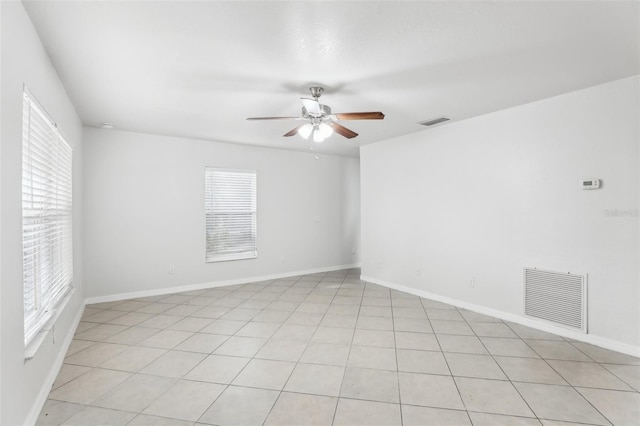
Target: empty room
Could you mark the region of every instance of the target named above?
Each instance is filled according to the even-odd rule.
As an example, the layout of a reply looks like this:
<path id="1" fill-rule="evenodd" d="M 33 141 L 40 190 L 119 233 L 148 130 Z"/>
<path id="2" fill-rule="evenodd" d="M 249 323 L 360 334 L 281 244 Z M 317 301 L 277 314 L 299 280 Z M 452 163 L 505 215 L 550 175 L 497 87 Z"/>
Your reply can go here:
<path id="1" fill-rule="evenodd" d="M 261 426 L 640 425 L 640 1 L 148 1 L 0 0 L 0 425 Z"/>

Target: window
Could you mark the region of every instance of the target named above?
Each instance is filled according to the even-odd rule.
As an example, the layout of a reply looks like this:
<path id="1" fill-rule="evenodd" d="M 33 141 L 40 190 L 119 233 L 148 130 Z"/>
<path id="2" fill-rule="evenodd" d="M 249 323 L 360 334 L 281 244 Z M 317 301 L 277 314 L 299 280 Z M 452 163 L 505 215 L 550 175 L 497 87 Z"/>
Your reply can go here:
<path id="1" fill-rule="evenodd" d="M 23 272 L 24 288 L 24 321 L 25 345 L 29 344 L 51 318 L 57 306 L 71 286 L 73 269 L 72 260 L 72 150 L 59 133 L 55 124 L 28 93 L 24 93 L 23 102 L 22 181 Z"/>
<path id="2" fill-rule="evenodd" d="M 212 262 L 253 258 L 257 258 L 256 231 L 256 171 L 220 169 L 207 167 L 205 171 L 206 252 L 206 262 Z"/>

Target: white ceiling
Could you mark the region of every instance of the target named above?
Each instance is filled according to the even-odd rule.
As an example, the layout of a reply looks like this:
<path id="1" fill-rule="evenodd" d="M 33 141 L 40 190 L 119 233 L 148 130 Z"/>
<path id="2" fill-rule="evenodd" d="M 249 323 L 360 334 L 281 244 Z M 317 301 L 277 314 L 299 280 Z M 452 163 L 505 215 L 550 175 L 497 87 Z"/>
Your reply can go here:
<path id="1" fill-rule="evenodd" d="M 315 147 L 315 152 L 358 156 L 359 146 L 425 129 L 416 122 L 442 116 L 460 120 L 639 73 L 639 2 L 338 2 L 72 1 L 25 1 L 25 6 L 85 126 L 95 126 L 112 121 L 118 129 L 226 142 L 305 150 L 314 145 L 298 136 L 283 139 L 282 135 L 299 123 L 295 121 L 247 122 L 249 116 L 300 115 L 300 96 L 309 96 L 308 87 L 319 83 L 327 89 L 320 101 L 331 106 L 334 112 L 381 111 L 387 115 L 383 121 L 350 121 L 341 123 L 361 134 L 351 141 L 335 135 Z"/>

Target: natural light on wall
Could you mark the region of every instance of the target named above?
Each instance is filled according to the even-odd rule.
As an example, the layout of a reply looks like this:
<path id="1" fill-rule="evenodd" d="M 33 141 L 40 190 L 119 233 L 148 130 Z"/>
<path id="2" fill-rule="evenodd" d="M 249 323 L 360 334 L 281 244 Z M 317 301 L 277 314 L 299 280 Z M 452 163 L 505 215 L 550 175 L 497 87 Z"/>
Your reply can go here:
<path id="1" fill-rule="evenodd" d="M 205 171 L 205 205 L 206 227 L 206 262 L 212 262 L 253 258 L 257 258 L 256 181 L 256 171 L 211 168 L 207 167 Z"/>
<path id="2" fill-rule="evenodd" d="M 53 121 L 26 91 L 23 98 L 22 186 L 23 269 L 24 297 L 24 320 L 25 346 L 29 344 L 53 316 L 59 303 L 71 287 L 73 271 L 72 236 L 72 150 L 62 137 Z"/>

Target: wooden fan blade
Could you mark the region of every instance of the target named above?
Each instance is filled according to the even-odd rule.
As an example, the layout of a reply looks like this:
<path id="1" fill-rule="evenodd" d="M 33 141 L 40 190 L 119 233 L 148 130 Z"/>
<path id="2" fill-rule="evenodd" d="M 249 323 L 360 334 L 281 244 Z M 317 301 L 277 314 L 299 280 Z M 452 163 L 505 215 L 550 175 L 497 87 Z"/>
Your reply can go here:
<path id="1" fill-rule="evenodd" d="M 355 137 L 359 135 L 358 134 L 351 130 L 337 123 L 333 122 L 325 122 L 331 127 L 332 127 L 335 132 L 346 138 L 350 139 Z"/>
<path id="2" fill-rule="evenodd" d="M 295 128 L 291 130 L 283 135 L 285 137 L 289 137 L 293 136 L 297 134 L 299 129 L 305 125 L 305 124 L 298 126 Z"/>
<path id="3" fill-rule="evenodd" d="M 338 120 L 363 120 L 380 119 L 384 119 L 385 115 L 383 113 L 378 111 L 379 112 L 358 112 L 344 113 L 340 113 L 334 114 Z"/>
<path id="4" fill-rule="evenodd" d="M 296 119 L 300 117 L 249 117 L 251 118 L 247 118 L 247 120 L 279 120 Z"/>

